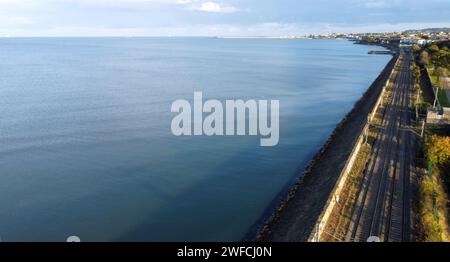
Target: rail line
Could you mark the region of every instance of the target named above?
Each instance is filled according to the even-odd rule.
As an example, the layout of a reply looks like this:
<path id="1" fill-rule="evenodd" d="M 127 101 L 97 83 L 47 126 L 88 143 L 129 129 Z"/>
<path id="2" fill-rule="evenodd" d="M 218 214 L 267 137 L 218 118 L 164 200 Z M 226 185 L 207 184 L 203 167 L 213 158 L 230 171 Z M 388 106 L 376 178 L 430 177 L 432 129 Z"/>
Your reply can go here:
<path id="1" fill-rule="evenodd" d="M 365 241 L 371 236 L 379 237 L 381 241 L 410 241 L 410 235 L 410 185 L 411 139 L 411 134 L 402 128 L 409 126 L 411 118 L 411 74 L 410 70 L 411 60 L 410 54 L 404 51 L 400 55 L 400 61 L 395 69 L 397 73 L 393 75 L 392 84 L 392 97 L 384 109 L 382 116 L 381 129 L 377 135 L 370 158 L 363 173 L 363 178 L 351 216 L 351 221 L 345 235 L 345 241 Z"/>

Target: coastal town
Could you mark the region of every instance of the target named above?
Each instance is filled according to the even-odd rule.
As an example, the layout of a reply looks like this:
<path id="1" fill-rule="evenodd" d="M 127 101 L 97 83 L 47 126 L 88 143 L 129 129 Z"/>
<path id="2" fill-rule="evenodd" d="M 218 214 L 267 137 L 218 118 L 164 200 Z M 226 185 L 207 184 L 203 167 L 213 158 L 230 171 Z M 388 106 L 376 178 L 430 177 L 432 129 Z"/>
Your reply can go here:
<path id="1" fill-rule="evenodd" d="M 269 36 L 249 36 L 245 37 L 241 36 L 235 36 L 218 37 L 216 38 L 237 39 L 235 38 L 243 39 L 296 39 L 348 39 L 359 43 L 372 44 L 391 44 L 396 45 L 404 44 L 409 45 L 416 44 L 422 46 L 433 42 L 450 40 L 450 28 L 429 28 L 431 29 L 412 30 L 408 30 L 401 32 L 370 33 L 327 33 L 304 35 L 299 36 L 295 35 Z"/>
<path id="2" fill-rule="evenodd" d="M 436 28 L 434 29 L 412 30 L 408 30 L 401 32 L 373 33 L 353 33 L 345 34 L 337 33 L 323 34 L 313 35 L 307 36 L 307 38 L 314 39 L 348 39 L 356 41 L 361 43 L 372 44 L 405 44 L 409 45 L 416 44 L 422 46 L 433 42 L 440 41 L 450 40 L 450 28 Z"/>

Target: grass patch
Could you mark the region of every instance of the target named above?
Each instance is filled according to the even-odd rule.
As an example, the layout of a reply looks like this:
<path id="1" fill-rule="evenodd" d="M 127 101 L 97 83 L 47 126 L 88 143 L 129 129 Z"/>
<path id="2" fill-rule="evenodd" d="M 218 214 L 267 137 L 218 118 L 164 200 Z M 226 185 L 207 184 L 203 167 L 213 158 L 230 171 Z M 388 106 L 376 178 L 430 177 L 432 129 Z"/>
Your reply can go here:
<path id="1" fill-rule="evenodd" d="M 438 94 L 438 99 L 439 101 L 441 106 L 444 107 L 450 107 L 450 103 L 447 96 L 446 91 L 441 88 L 440 87 Z"/>
<path id="2" fill-rule="evenodd" d="M 437 78 L 434 74 L 434 70 L 435 70 L 433 66 L 428 66 L 427 68 L 430 79 L 432 83 L 433 87 L 438 86 L 439 86 L 438 98 L 439 102 L 442 107 L 450 107 L 450 102 L 448 98 L 444 89 L 443 83 L 440 83 Z"/>

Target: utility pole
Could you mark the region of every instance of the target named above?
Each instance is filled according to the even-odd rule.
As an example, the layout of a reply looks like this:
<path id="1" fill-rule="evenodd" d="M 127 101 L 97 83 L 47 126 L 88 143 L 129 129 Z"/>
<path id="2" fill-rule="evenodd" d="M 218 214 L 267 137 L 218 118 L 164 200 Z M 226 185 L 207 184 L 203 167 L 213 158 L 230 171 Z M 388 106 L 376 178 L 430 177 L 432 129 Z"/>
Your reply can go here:
<path id="1" fill-rule="evenodd" d="M 420 88 L 418 93 L 417 91 L 416 108 L 415 106 L 416 112 L 416 122 L 419 118 L 418 107 L 419 105 L 421 93 L 421 92 Z"/>
<path id="2" fill-rule="evenodd" d="M 434 104 L 433 103 L 433 108 L 436 109 L 436 106 L 438 99 L 439 86 L 436 87 L 435 97 Z"/>
<path id="3" fill-rule="evenodd" d="M 425 124 L 426 120 L 424 119 L 422 123 L 421 137 L 423 140 L 424 134 Z"/>
<path id="4" fill-rule="evenodd" d="M 371 112 L 368 116 L 367 123 L 365 127 L 364 128 L 364 144 L 367 144 L 368 140 L 369 133 L 369 129 L 371 124 L 372 113 Z"/>

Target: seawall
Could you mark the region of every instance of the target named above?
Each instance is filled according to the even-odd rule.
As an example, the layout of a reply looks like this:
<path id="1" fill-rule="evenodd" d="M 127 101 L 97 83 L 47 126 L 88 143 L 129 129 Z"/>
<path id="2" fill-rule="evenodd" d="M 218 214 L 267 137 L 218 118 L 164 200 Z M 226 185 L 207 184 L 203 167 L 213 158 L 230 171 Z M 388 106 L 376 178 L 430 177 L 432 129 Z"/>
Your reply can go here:
<path id="1" fill-rule="evenodd" d="M 307 241 L 329 200 L 330 195 L 334 189 L 342 171 L 349 157 L 358 141 L 359 136 L 365 126 L 368 116 L 374 107 L 378 100 L 382 90 L 390 75 L 398 56 L 394 56 L 377 78 L 354 106 L 352 110 L 345 116 L 337 126 L 327 141 L 315 156 L 306 169 L 300 176 L 299 180 L 293 187 L 259 233 L 257 237 L 258 241 L 290 242 Z"/>

